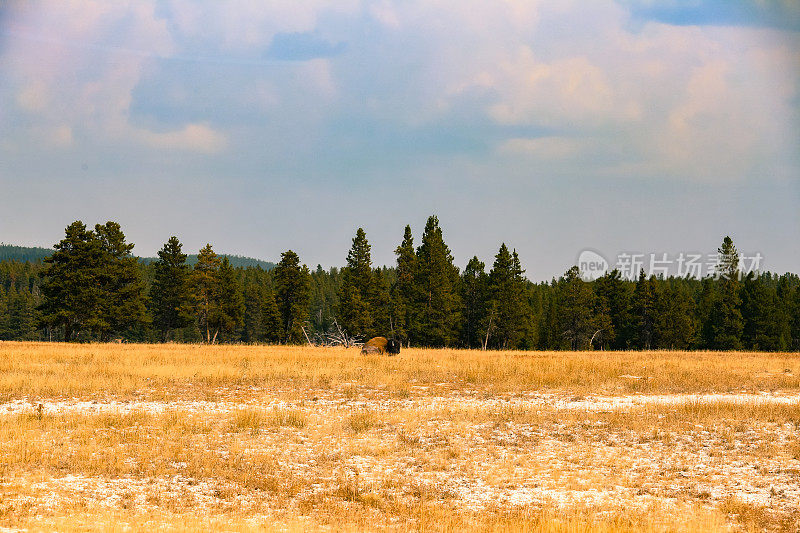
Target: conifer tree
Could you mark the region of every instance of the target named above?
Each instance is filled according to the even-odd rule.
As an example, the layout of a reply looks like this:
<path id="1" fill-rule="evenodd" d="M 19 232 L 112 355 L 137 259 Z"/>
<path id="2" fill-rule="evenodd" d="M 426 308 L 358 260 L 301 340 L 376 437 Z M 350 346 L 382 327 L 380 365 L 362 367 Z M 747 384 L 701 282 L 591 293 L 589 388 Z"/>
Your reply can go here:
<path id="1" fill-rule="evenodd" d="M 219 278 L 219 270 L 221 262 L 211 245 L 207 244 L 198 254 L 198 258 L 191 275 L 192 296 L 195 313 L 200 328 L 208 344 L 212 344 L 212 329 L 215 323 L 215 316 L 218 312 L 217 305 L 217 289 Z"/>
<path id="2" fill-rule="evenodd" d="M 98 267 L 102 264 L 104 252 L 100 243 L 93 231 L 87 229 L 81 221 L 75 221 L 65 229 L 65 238 L 54 246 L 55 252 L 44 261 L 47 266 L 43 272 L 42 290 L 43 302 L 40 308 L 42 315 L 42 324 L 62 329 L 65 341 L 70 342 L 84 330 L 97 328 L 101 319 L 101 308 L 102 290 L 98 283 Z"/>
<path id="3" fill-rule="evenodd" d="M 222 259 L 217 275 L 218 284 L 214 293 L 214 306 L 215 312 L 211 314 L 211 324 L 215 331 L 215 337 L 219 332 L 226 341 L 234 340 L 237 332 L 243 324 L 244 312 L 244 301 L 241 286 L 236 271 L 232 266 L 227 256 Z"/>
<path id="4" fill-rule="evenodd" d="M 262 340 L 266 342 L 273 343 L 280 342 L 282 334 L 281 321 L 281 315 L 276 302 L 275 294 L 271 291 L 267 291 L 262 302 L 262 327 L 263 335 Z"/>
<path id="5" fill-rule="evenodd" d="M 718 262 L 716 268 L 716 273 L 719 278 L 717 282 L 717 296 L 711 309 L 709 320 L 711 348 L 721 350 L 732 350 L 741 349 L 741 337 L 743 329 L 743 322 L 740 308 L 741 302 L 738 264 L 739 260 L 738 253 L 730 237 L 726 236 L 721 246 L 718 250 Z"/>
<path id="6" fill-rule="evenodd" d="M 5 288 L 0 283 L 0 340 L 12 340 L 13 331 L 10 328 L 10 319 Z"/>
<path id="7" fill-rule="evenodd" d="M 458 288 L 459 278 L 458 269 L 453 264 L 453 257 L 443 239 L 443 235 L 437 216 L 431 216 L 427 221 L 421 244 L 417 251 L 417 265 L 415 283 L 418 292 L 415 304 L 415 320 L 412 326 L 412 337 L 422 346 L 449 346 L 458 338 L 458 326 L 460 322 L 461 303 Z"/>
<path id="8" fill-rule="evenodd" d="M 792 340 L 790 344 L 790 349 L 797 351 L 800 351 L 800 286 L 796 286 L 794 289 L 792 298 L 787 298 L 790 302 L 790 320 L 791 336 Z"/>
<path id="9" fill-rule="evenodd" d="M 463 313 L 463 326 L 461 330 L 461 343 L 468 348 L 476 348 L 483 345 L 487 326 L 489 301 L 489 286 L 488 277 L 485 271 L 485 265 L 475 255 L 468 263 L 462 275 L 461 285 L 462 289 Z"/>
<path id="10" fill-rule="evenodd" d="M 592 337 L 597 330 L 597 325 L 593 312 L 595 295 L 587 283 L 582 280 L 577 266 L 572 266 L 559 281 L 558 286 L 557 327 L 557 333 L 560 338 L 566 340 L 569 349 L 576 350 L 589 348 Z M 552 340 L 560 345 L 561 341 L 557 338 Z"/>
<path id="11" fill-rule="evenodd" d="M 159 259 L 153 264 L 154 276 L 150 291 L 149 303 L 153 319 L 153 324 L 160 332 L 162 341 L 167 341 L 172 331 L 189 326 L 193 320 L 191 313 L 190 269 L 186 263 L 187 255 L 182 252 L 182 245 L 176 236 L 171 236 L 158 253 Z"/>
<path id="12" fill-rule="evenodd" d="M 490 315 L 494 320 L 493 330 L 489 333 L 497 339 L 497 346 L 502 349 L 514 348 L 524 333 L 526 319 L 523 299 L 524 295 L 524 283 L 523 272 L 515 250 L 512 256 L 504 242 L 495 257 L 495 261 L 489 275 L 490 297 Z"/>
<path id="13" fill-rule="evenodd" d="M 373 273 L 372 278 L 372 287 L 370 291 L 373 329 L 368 333 L 368 337 L 381 336 L 393 337 L 394 333 L 393 319 L 390 318 L 391 310 L 391 289 L 388 272 L 385 268 L 376 268 Z"/>
<path id="14" fill-rule="evenodd" d="M 266 290 L 263 285 L 256 283 L 250 283 L 245 285 L 244 289 L 244 299 L 245 307 L 242 336 L 242 340 L 249 343 L 264 342 L 264 321 L 263 314 L 265 303 Z"/>
<path id="15" fill-rule="evenodd" d="M 685 285 L 674 285 L 667 282 L 662 282 L 662 289 L 656 292 L 654 331 L 654 344 L 660 348 L 685 350 L 691 346 L 695 337 L 695 326 L 693 318 L 694 312 L 694 303 Z"/>
<path id="16" fill-rule="evenodd" d="M 634 333 L 633 344 L 636 348 L 647 350 L 652 349 L 655 331 L 656 307 L 655 277 L 647 278 L 641 268 L 638 280 L 635 287 L 632 300 L 632 324 Z"/>
<path id="17" fill-rule="evenodd" d="M 783 334 L 784 324 L 788 324 L 788 317 L 784 316 L 782 303 L 775 288 L 766 282 L 763 276 L 750 272 L 744 279 L 741 292 L 741 310 L 743 323 L 742 334 L 742 344 L 745 349 L 773 351 L 785 349 L 788 344 Z"/>
<path id="18" fill-rule="evenodd" d="M 304 342 L 305 336 L 302 328 L 309 315 L 308 307 L 310 299 L 310 274 L 307 265 L 301 265 L 299 258 L 295 252 L 289 250 L 281 254 L 281 260 L 274 270 L 274 279 L 276 291 L 276 303 L 281 316 L 282 330 L 282 341 L 291 344 L 296 344 Z"/>
<path id="19" fill-rule="evenodd" d="M 797 276 L 787 273 L 779 277 L 775 290 L 776 292 L 774 319 L 775 326 L 774 330 L 775 342 L 774 349 L 781 351 L 789 350 L 792 344 L 791 321 L 793 288 L 791 278 L 793 277 L 797 282 Z"/>
<path id="20" fill-rule="evenodd" d="M 554 279 L 547 287 L 546 295 L 542 304 L 543 310 L 540 320 L 538 348 L 541 350 L 554 350 L 561 349 L 566 343 L 565 337 L 560 333 L 558 296 L 561 291 L 560 283 Z"/>
<path id="21" fill-rule="evenodd" d="M 699 294 L 697 296 L 696 310 L 697 336 L 696 344 L 704 348 L 711 348 L 713 344 L 712 317 L 712 311 L 717 298 L 717 288 L 714 280 L 710 277 L 705 277 L 701 281 Z"/>
<path id="22" fill-rule="evenodd" d="M 100 318 L 95 328 L 101 340 L 108 341 L 112 334 L 124 332 L 128 328 L 145 323 L 148 319 L 145 305 L 144 286 L 139 273 L 138 260 L 131 254 L 135 244 L 128 243 L 118 223 L 110 221 L 103 225 L 97 224 L 95 228 L 95 234 L 104 252 L 101 263 L 98 267 L 98 283 L 102 291 L 100 302 Z"/>
<path id="23" fill-rule="evenodd" d="M 616 349 L 625 349 L 629 344 L 631 336 L 630 317 L 630 302 L 631 296 L 627 282 L 623 280 L 619 270 L 615 269 L 608 272 L 594 282 L 593 287 L 598 298 L 603 301 L 602 307 L 607 310 L 610 326 L 606 326 L 601 333 L 604 346 Z"/>
<path id="24" fill-rule="evenodd" d="M 406 224 L 403 240 L 395 251 L 397 258 L 397 265 L 396 269 L 397 279 L 391 290 L 391 314 L 396 336 L 399 340 L 409 343 L 409 336 L 416 327 L 414 323 L 418 315 L 415 306 L 417 300 L 415 283 L 417 264 L 411 227 Z"/>
<path id="25" fill-rule="evenodd" d="M 347 257 L 347 266 L 342 269 L 342 283 L 339 295 L 339 314 L 342 326 L 349 334 L 368 339 L 374 332 L 373 322 L 374 284 L 371 263 L 370 247 L 363 229 L 359 227 Z"/>

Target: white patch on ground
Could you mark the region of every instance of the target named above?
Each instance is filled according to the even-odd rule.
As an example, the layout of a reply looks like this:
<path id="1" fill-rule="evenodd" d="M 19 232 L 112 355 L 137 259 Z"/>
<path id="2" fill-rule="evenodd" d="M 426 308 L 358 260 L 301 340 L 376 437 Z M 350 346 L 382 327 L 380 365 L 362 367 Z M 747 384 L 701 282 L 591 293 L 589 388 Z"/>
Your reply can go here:
<path id="1" fill-rule="evenodd" d="M 318 399 L 313 404 L 317 409 L 345 404 L 354 409 L 362 408 L 378 411 L 391 411 L 399 409 L 416 409 L 432 411 L 453 408 L 492 410 L 507 408 L 528 410 L 540 408 L 597 412 L 629 411 L 653 406 L 699 404 L 770 405 L 800 405 L 800 393 L 761 392 L 756 394 L 750 393 L 728 394 L 723 393 L 650 395 L 640 394 L 620 396 L 596 396 L 578 397 L 553 393 L 532 393 L 526 397 L 494 398 L 477 398 L 470 396 L 429 397 L 414 399 L 395 399 L 345 400 L 325 398 Z M 121 401 L 113 400 L 107 401 L 65 400 L 47 399 L 35 400 L 24 398 L 0 404 L 0 415 L 12 415 L 36 412 L 41 403 L 43 414 L 53 415 L 70 413 L 91 415 L 104 413 L 125 414 L 136 412 L 158 414 L 174 411 L 216 414 L 227 413 L 242 409 L 274 409 L 297 408 L 299 404 L 273 399 L 245 402 L 223 401 Z"/>

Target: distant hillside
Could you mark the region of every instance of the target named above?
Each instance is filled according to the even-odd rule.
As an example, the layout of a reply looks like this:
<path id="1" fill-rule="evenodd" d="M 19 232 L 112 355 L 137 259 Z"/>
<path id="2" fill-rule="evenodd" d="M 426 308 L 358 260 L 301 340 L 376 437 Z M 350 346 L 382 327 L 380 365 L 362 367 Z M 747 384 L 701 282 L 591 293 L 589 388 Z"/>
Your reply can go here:
<path id="1" fill-rule="evenodd" d="M 0 244 L 0 261 L 37 262 L 53 254 L 54 250 L 50 248 L 36 247 L 25 247 L 6 244 Z M 227 256 L 231 264 L 235 267 L 254 267 L 259 266 L 266 271 L 275 267 L 274 263 L 244 256 L 225 254 L 220 255 L 221 258 Z M 187 256 L 187 264 L 194 265 L 197 261 L 197 254 L 192 254 Z M 151 263 L 157 260 L 157 257 L 144 257 L 139 260 L 145 263 Z"/>
<path id="2" fill-rule="evenodd" d="M 40 261 L 46 257 L 50 256 L 54 250 L 52 249 L 37 247 L 23 247 L 0 243 L 0 261 L 6 261 L 35 262 Z"/>
<path id="3" fill-rule="evenodd" d="M 227 254 L 220 254 L 219 257 L 228 257 L 229 260 L 232 266 L 245 268 L 258 266 L 265 270 L 270 270 L 275 267 L 274 263 L 254 258 L 243 256 Z M 197 254 L 191 254 L 187 256 L 187 264 L 192 265 L 193 266 L 197 261 Z M 159 258 L 156 257 L 144 257 L 139 260 L 147 264 L 154 262 Z"/>

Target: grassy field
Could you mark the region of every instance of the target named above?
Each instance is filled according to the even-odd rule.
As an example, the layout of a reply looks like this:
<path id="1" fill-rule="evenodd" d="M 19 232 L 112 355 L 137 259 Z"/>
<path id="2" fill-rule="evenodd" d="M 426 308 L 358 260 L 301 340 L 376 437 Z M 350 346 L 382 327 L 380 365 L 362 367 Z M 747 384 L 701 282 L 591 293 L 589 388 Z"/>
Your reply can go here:
<path id="1" fill-rule="evenodd" d="M 70 345 L 0 342 L 0 530 L 285 530 L 576 531 L 800 531 L 800 358 L 797 354 L 649 352 L 644 353 L 492 352 L 406 349 L 399 357 L 361 356 L 356 349 L 288 347 L 163 345 Z"/>

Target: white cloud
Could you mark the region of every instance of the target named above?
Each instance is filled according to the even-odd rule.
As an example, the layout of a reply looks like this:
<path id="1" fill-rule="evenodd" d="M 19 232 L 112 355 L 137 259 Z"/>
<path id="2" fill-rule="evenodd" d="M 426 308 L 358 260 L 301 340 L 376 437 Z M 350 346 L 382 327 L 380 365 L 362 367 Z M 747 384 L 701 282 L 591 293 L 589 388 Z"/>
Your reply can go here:
<path id="1" fill-rule="evenodd" d="M 513 138 L 502 142 L 497 151 L 502 154 L 522 155 L 531 156 L 546 160 L 557 160 L 575 156 L 580 153 L 586 145 L 580 141 L 572 138 L 556 137 L 542 137 L 538 138 Z"/>
<path id="2" fill-rule="evenodd" d="M 152 147 L 165 150 L 182 150 L 206 153 L 214 153 L 224 149 L 227 143 L 225 136 L 215 131 L 206 124 L 189 124 L 181 130 L 159 133 L 143 130 L 134 130 L 135 137 L 141 142 Z"/>

